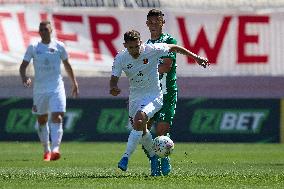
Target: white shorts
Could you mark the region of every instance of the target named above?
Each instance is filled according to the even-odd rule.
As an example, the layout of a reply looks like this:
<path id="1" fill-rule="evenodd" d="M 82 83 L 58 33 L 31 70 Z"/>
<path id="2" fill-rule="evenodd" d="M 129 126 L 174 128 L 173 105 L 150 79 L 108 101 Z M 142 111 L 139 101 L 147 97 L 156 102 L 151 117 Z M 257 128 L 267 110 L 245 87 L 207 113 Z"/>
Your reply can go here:
<path id="1" fill-rule="evenodd" d="M 65 112 L 66 110 L 66 98 L 65 91 L 60 91 L 62 92 L 56 92 L 40 94 L 34 94 L 33 99 L 33 104 L 32 113 L 34 114 L 41 115 L 46 114 L 50 112 Z"/>
<path id="2" fill-rule="evenodd" d="M 128 128 L 133 125 L 134 118 L 136 114 L 139 110 L 145 113 L 148 117 L 148 119 L 152 118 L 156 112 L 157 113 L 162 107 L 163 103 L 163 95 L 161 94 L 158 96 L 149 96 L 136 101 L 130 101 L 129 104 L 129 121 Z"/>

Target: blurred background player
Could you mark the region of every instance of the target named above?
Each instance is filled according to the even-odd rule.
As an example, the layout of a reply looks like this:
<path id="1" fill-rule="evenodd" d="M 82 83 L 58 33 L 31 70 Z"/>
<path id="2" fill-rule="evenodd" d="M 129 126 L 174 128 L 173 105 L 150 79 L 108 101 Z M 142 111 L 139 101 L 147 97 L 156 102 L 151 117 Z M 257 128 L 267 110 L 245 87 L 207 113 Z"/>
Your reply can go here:
<path id="1" fill-rule="evenodd" d="M 26 69 L 33 58 L 34 75 L 33 94 L 33 105 L 32 112 L 37 115 L 37 131 L 41 142 L 44 148 L 44 161 L 56 160 L 60 158 L 60 153 L 59 149 L 63 134 L 63 125 L 62 127 L 64 113 L 66 110 L 66 97 L 64 85 L 61 73 L 61 60 L 63 63 L 66 71 L 72 83 L 72 96 L 76 98 L 79 92 L 78 85 L 71 66 L 68 59 L 68 56 L 63 43 L 51 38 L 52 29 L 50 21 L 42 21 L 39 26 L 39 34 L 41 38 L 41 41 L 29 45 L 27 49 L 20 67 L 20 75 L 24 86 L 29 87 L 33 84 L 30 78 L 26 76 Z M 48 126 L 48 112 L 51 116 L 51 118 Z M 51 138 L 51 146 L 50 148 L 49 135 L 49 131 Z"/>
<path id="2" fill-rule="evenodd" d="M 159 58 L 160 63 L 158 68 L 160 76 L 159 77 L 163 94 L 163 105 L 160 111 L 154 115 L 153 119 L 149 121 L 148 127 L 149 131 L 154 120 L 155 123 L 155 134 L 158 136 L 167 135 L 169 136 L 170 127 L 172 127 L 173 117 L 174 119 L 177 100 L 177 95 L 178 91 L 176 79 L 176 52 L 172 52 L 167 55 Z M 162 11 L 156 9 L 152 9 L 147 13 L 147 18 L 146 25 L 148 26 L 150 33 L 150 39 L 145 43 L 149 44 L 162 43 L 173 44 L 177 44 L 176 39 L 169 34 L 163 32 L 163 26 L 165 22 Z M 163 175 L 168 175 L 171 170 L 170 160 L 168 156 L 162 159 L 158 162 L 161 164 L 161 170 Z M 200 62 L 201 65 L 206 67 L 206 64 L 202 65 L 203 62 Z"/>
<path id="3" fill-rule="evenodd" d="M 129 80 L 130 87 L 129 104 L 129 120 L 133 128 L 129 135 L 126 150 L 122 158 L 118 164 L 118 168 L 124 171 L 127 171 L 128 162 L 130 157 L 135 150 L 140 141 L 148 153 L 151 161 L 151 176 L 160 176 L 160 171 L 156 156 L 153 149 L 152 135 L 147 128 L 147 123 L 162 106 L 163 96 L 160 86 L 158 67 L 159 61 L 157 61 L 159 57 L 167 56 L 169 52 L 176 52 L 193 58 L 200 64 L 209 65 L 207 58 L 200 57 L 184 48 L 173 44 L 160 43 L 152 44 L 142 44 L 140 37 L 140 33 L 134 30 L 124 33 L 124 45 L 126 49 L 120 53 L 115 57 L 112 70 L 112 74 L 110 82 L 110 94 L 117 96 L 121 91 L 118 87 L 118 81 L 122 71 L 124 71 Z"/>

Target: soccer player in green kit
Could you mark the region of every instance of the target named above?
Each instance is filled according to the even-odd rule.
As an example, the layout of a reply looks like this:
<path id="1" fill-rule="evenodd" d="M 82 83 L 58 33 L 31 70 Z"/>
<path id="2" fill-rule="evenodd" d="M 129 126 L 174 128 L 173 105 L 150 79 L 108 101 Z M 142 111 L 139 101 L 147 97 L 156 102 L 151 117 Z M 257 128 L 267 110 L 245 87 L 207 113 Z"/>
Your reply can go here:
<path id="1" fill-rule="evenodd" d="M 158 68 L 160 75 L 161 88 L 163 93 L 163 105 L 161 110 L 155 114 L 152 120 L 149 121 L 148 126 L 149 131 L 153 121 L 156 122 L 156 126 L 155 131 L 157 136 L 168 135 L 175 113 L 176 106 L 177 100 L 177 92 L 178 92 L 176 80 L 176 52 L 172 52 L 165 56 L 160 58 L 160 63 Z M 149 44 L 154 43 L 158 43 L 177 44 L 177 40 L 170 35 L 163 32 L 163 26 L 165 22 L 162 11 L 155 9 L 151 9 L 147 15 L 147 19 L 146 23 L 150 31 L 151 37 L 146 43 Z M 168 175 L 171 170 L 170 160 L 168 156 L 164 158 L 161 158 L 160 163 L 161 173 L 164 175 Z M 209 65 L 209 61 L 201 61 L 197 59 L 196 60 L 197 63 L 205 68 Z"/>

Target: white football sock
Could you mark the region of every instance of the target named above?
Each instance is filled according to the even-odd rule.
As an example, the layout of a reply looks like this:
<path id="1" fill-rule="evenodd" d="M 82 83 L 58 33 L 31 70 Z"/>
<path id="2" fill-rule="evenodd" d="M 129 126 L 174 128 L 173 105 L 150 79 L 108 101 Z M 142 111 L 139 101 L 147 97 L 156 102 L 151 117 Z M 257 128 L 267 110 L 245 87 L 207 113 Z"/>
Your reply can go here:
<path id="1" fill-rule="evenodd" d="M 144 147 L 147 152 L 148 152 L 150 157 L 153 157 L 155 154 L 155 152 L 153 148 L 153 141 L 152 136 L 149 130 L 147 128 L 146 133 L 142 138 L 141 143 Z"/>
<path id="2" fill-rule="evenodd" d="M 136 149 L 136 148 L 140 141 L 142 137 L 143 131 L 138 131 L 133 129 L 130 133 L 128 139 L 126 150 L 126 151 L 123 156 L 123 157 L 127 157 L 129 158 Z"/>
<path id="3" fill-rule="evenodd" d="M 44 152 L 50 152 L 50 148 L 49 135 L 49 128 L 47 123 L 43 125 L 41 125 L 37 122 L 35 127 L 37 131 L 39 138 L 44 148 Z"/>
<path id="4" fill-rule="evenodd" d="M 59 149 L 61 142 L 63 134 L 63 128 L 62 123 L 50 123 L 51 139 L 51 146 L 52 152 L 59 152 Z"/>

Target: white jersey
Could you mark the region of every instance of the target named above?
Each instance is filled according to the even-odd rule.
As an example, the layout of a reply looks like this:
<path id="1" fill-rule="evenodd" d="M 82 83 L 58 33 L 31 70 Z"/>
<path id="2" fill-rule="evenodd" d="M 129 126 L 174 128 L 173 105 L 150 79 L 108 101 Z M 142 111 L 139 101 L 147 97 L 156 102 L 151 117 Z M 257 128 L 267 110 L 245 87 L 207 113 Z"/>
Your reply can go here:
<path id="1" fill-rule="evenodd" d="M 140 56 L 136 59 L 133 58 L 126 49 L 118 54 L 115 58 L 112 69 L 112 75 L 117 77 L 121 77 L 122 71 L 124 71 L 129 80 L 130 88 L 130 95 L 129 97 L 130 101 L 138 98 L 145 97 L 145 95 L 154 95 L 156 96 L 161 94 L 161 90 L 160 85 L 158 69 L 159 59 L 161 56 L 165 56 L 169 53 L 169 48 L 167 44 L 163 43 L 157 43 L 155 44 L 145 44 L 141 45 L 141 52 Z"/>
<path id="2" fill-rule="evenodd" d="M 42 42 L 38 42 L 30 45 L 29 46 L 24 56 L 24 61 L 30 62 L 33 58 L 33 64 L 35 73 L 34 78 L 34 85 L 33 89 L 35 94 L 53 92 L 58 92 L 64 90 L 64 86 L 61 73 L 61 61 L 67 59 L 68 57 L 64 44 L 62 42 L 55 40 L 51 40 L 50 44 L 43 44 Z"/>

